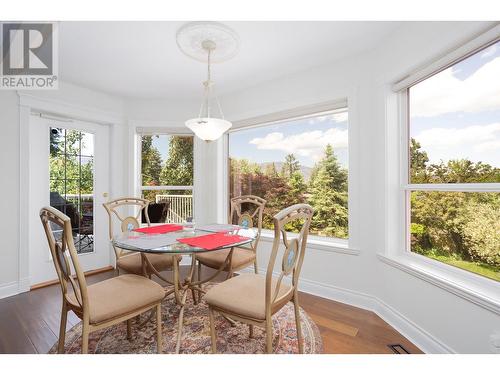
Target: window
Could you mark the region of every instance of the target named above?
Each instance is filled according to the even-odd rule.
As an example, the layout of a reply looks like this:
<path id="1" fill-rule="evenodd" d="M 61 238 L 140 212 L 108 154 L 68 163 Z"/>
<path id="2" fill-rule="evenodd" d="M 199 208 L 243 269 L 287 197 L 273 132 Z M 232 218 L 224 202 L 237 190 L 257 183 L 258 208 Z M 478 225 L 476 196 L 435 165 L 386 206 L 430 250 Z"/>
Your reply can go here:
<path id="1" fill-rule="evenodd" d="M 94 252 L 93 231 L 93 208 L 94 166 L 94 135 L 80 131 L 60 128 L 50 128 L 50 150 L 49 154 L 50 176 L 50 205 L 64 213 L 70 218 L 73 231 L 73 236 L 76 249 L 78 254 Z"/>
<path id="2" fill-rule="evenodd" d="M 346 107 L 342 109 L 265 124 L 250 128 L 234 131 L 229 134 L 230 198 L 249 194 L 261 197 L 267 200 L 262 227 L 273 230 L 272 217 L 284 208 L 297 203 L 307 203 L 314 207 L 315 211 L 311 227 L 311 234 L 347 239 L 348 235 L 348 115 Z M 293 222 L 289 224 L 287 230 L 294 232 L 298 231 Z"/>
<path id="3" fill-rule="evenodd" d="M 161 134 L 157 135 L 140 135 L 141 159 L 141 176 L 142 196 L 150 201 L 151 208 L 148 214 L 152 223 L 182 223 L 193 217 L 193 136 L 166 135 Z"/>
<path id="4" fill-rule="evenodd" d="M 408 108 L 408 166 L 405 186 L 407 202 L 407 247 L 412 252 L 495 280 L 500 282 L 500 86 L 498 82 L 500 75 L 500 42 L 496 42 L 405 90 Z"/>

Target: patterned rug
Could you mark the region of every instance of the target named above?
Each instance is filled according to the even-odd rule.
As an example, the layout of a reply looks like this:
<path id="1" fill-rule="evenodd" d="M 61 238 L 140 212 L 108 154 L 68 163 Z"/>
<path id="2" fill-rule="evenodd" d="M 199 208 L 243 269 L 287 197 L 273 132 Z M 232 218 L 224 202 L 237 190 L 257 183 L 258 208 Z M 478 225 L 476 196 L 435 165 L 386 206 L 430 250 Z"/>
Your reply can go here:
<path id="1" fill-rule="evenodd" d="M 154 318 L 139 329 L 135 324 L 135 318 L 132 327 L 132 338 L 129 342 L 126 337 L 126 322 L 91 333 L 89 341 L 89 353 L 104 354 L 120 353 L 137 354 L 156 353 L 156 322 Z M 225 319 L 216 313 L 217 347 L 218 353 L 256 354 L 265 352 L 265 330 L 254 326 L 254 337 L 249 339 L 249 329 L 246 324 L 237 323 L 234 327 Z M 199 354 L 210 353 L 211 344 L 210 335 L 210 329 L 207 305 L 203 302 L 197 305 L 193 305 L 190 293 L 184 314 L 184 326 L 181 344 L 181 353 L 192 354 Z M 293 304 L 289 303 L 273 316 L 273 349 L 275 354 L 285 354 L 298 353 Z M 177 326 L 179 309 L 173 298 L 168 298 L 163 303 L 162 309 L 163 325 L 163 353 L 174 353 L 177 335 Z M 313 354 L 322 354 L 322 341 L 318 327 L 304 311 L 300 309 L 304 347 L 304 353 Z M 66 334 L 65 353 L 81 353 L 81 334 L 82 326 L 80 322 Z M 57 353 L 57 342 L 48 353 Z M 143 314 L 143 318 L 149 314 Z"/>

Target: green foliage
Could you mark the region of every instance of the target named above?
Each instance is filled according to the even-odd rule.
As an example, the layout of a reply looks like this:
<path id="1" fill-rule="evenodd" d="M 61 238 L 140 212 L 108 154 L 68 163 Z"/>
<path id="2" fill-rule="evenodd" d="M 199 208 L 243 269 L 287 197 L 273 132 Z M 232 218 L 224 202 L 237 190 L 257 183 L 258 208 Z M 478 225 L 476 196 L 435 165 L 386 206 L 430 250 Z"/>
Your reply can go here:
<path id="1" fill-rule="evenodd" d="M 311 177 L 310 184 L 310 195 L 308 201 L 315 210 L 311 227 L 313 231 L 326 236 L 332 236 L 340 238 L 348 238 L 348 209 L 347 205 L 348 201 L 347 190 L 347 171 L 340 166 L 333 152 L 333 148 L 329 145 L 326 146 L 324 158 L 314 167 L 314 173 Z"/>
<path id="2" fill-rule="evenodd" d="M 290 179 L 294 173 L 299 172 L 300 172 L 300 165 L 299 161 L 295 158 L 294 154 L 290 154 L 286 155 L 285 160 L 282 166 L 281 175 L 285 178 Z"/>
<path id="3" fill-rule="evenodd" d="M 153 136 L 143 136 L 141 146 L 141 153 L 142 161 L 141 165 L 142 177 L 142 185 L 156 186 L 160 185 L 160 174 L 162 170 L 162 165 L 161 155 L 157 148 L 152 145 Z"/>
<path id="4" fill-rule="evenodd" d="M 494 266 L 500 266 L 500 197 L 496 195 L 496 199 L 492 199 L 489 203 L 480 203 L 476 201 L 472 202 L 467 206 L 465 215 L 468 219 L 463 226 L 463 232 L 465 247 L 467 248 L 472 260 L 481 261 Z"/>
<path id="5" fill-rule="evenodd" d="M 89 194 L 93 193 L 93 158 L 89 155 L 85 157 L 80 156 L 81 151 L 85 146 L 83 137 L 84 133 L 78 131 L 52 128 L 50 134 L 50 148 L 49 159 L 50 181 L 50 192 L 58 192 L 62 197 L 66 194 Z"/>
<path id="6" fill-rule="evenodd" d="M 491 278 L 492 269 L 500 270 L 500 193 L 466 193 L 462 192 L 416 191 L 410 194 L 411 212 L 411 235 L 412 251 L 479 273 Z M 410 151 L 410 177 L 412 183 L 500 183 L 500 169 L 481 162 L 476 163 L 466 159 L 451 160 L 428 165 L 428 158 L 417 141 L 411 138 Z"/>
<path id="7" fill-rule="evenodd" d="M 188 186 L 193 184 L 193 137 L 188 137 L 172 136 L 169 141 L 169 154 L 160 175 L 160 181 L 162 185 L 183 186 Z"/>
<path id="8" fill-rule="evenodd" d="M 311 227 L 311 232 L 322 235 L 347 238 L 348 232 L 347 197 L 347 171 L 340 166 L 334 154 L 332 146 L 326 146 L 324 158 L 315 165 L 310 182 L 306 183 L 300 170 L 300 164 L 293 154 L 287 155 L 282 168 L 281 173 L 277 173 L 274 163 L 268 164 L 263 173 L 259 165 L 246 160 L 230 159 L 231 196 L 250 194 L 262 197 L 267 200 L 263 222 L 264 228 L 273 229 L 272 217 L 282 209 L 294 204 L 308 202 L 314 207 L 316 212 Z M 298 222 L 291 222 L 286 225 L 286 230 L 297 232 L 302 223 Z"/>
<path id="9" fill-rule="evenodd" d="M 496 183 L 500 182 L 500 169 L 480 162 L 475 163 L 465 159 L 461 159 L 459 160 L 451 160 L 446 163 L 442 162 L 438 164 L 433 164 L 428 167 L 428 178 L 430 183 Z"/>
<path id="10" fill-rule="evenodd" d="M 427 180 L 427 174 L 426 167 L 429 160 L 426 152 L 421 150 L 421 144 L 411 137 L 410 146 L 410 183 L 425 183 Z"/>

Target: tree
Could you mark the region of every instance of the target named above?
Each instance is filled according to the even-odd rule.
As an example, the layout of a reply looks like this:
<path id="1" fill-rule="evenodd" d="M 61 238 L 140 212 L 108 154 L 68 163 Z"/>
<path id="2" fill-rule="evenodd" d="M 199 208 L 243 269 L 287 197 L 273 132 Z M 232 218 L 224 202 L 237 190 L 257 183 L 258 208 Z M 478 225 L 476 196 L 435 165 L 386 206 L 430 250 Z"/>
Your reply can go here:
<path id="1" fill-rule="evenodd" d="M 427 153 L 425 151 L 421 151 L 421 144 L 411 137 L 410 144 L 410 183 L 425 183 L 427 180 L 427 169 L 426 171 L 428 161 L 429 161 Z"/>
<path id="2" fill-rule="evenodd" d="M 431 164 L 427 169 L 430 182 L 435 183 L 487 183 L 489 182 L 496 183 L 500 182 L 500 168 L 495 168 L 490 165 L 479 162 L 475 163 L 466 159 L 459 159 L 457 160 L 449 160 L 446 164 L 442 161 L 438 164 Z"/>
<path id="3" fill-rule="evenodd" d="M 463 227 L 464 244 L 473 261 L 483 262 L 500 268 L 500 197 L 497 196 L 487 203 L 472 202 L 468 206 L 465 213 L 467 219 Z"/>
<path id="4" fill-rule="evenodd" d="M 342 167 L 338 161 L 334 153 L 333 148 L 329 143 L 325 149 L 325 153 L 323 159 L 319 163 L 319 170 L 324 169 L 326 173 L 330 179 L 330 183 L 329 187 L 333 190 L 340 192 L 341 191 L 347 191 L 347 170 Z"/>
<path id="5" fill-rule="evenodd" d="M 346 238 L 348 234 L 347 188 L 347 172 L 338 162 L 331 145 L 327 145 L 323 159 L 318 162 L 313 171 L 310 182 L 310 195 L 308 200 L 315 210 L 311 227 L 313 231 L 317 231 L 324 235 Z"/>
<path id="6" fill-rule="evenodd" d="M 69 194 L 89 194 L 93 193 L 93 158 L 89 155 L 84 157 L 80 157 L 81 151 L 85 146 L 84 133 L 76 130 L 67 130 L 59 128 L 52 128 L 50 134 L 50 149 L 49 158 L 50 180 L 50 192 L 57 192 L 62 195 Z"/>
<path id="7" fill-rule="evenodd" d="M 160 181 L 162 185 L 187 186 L 193 185 L 193 138 L 191 137 L 172 136 L 169 140 L 169 154 L 164 166 L 160 174 Z"/>
<path id="8" fill-rule="evenodd" d="M 273 162 L 271 163 L 266 165 L 264 172 L 266 175 L 275 177 L 279 175 L 278 174 L 275 163 Z"/>
<path id="9" fill-rule="evenodd" d="M 153 136 L 142 136 L 141 152 L 142 160 L 141 166 L 142 176 L 142 184 L 145 185 L 156 186 L 160 185 L 160 176 L 162 169 L 162 162 L 161 155 L 158 149 L 152 145 Z"/>
<path id="10" fill-rule="evenodd" d="M 300 164 L 299 162 L 295 157 L 293 153 L 291 154 L 286 155 L 285 160 L 282 166 L 281 175 L 287 179 L 290 179 L 293 174 L 300 171 Z"/>
<path id="11" fill-rule="evenodd" d="M 309 201 L 315 211 L 311 226 L 313 230 L 323 235 L 333 236 L 345 239 L 348 235 L 348 222 L 347 199 L 347 193 L 338 191 L 332 189 L 333 179 L 326 168 L 320 168 L 317 173 L 311 187 L 311 194 Z"/>

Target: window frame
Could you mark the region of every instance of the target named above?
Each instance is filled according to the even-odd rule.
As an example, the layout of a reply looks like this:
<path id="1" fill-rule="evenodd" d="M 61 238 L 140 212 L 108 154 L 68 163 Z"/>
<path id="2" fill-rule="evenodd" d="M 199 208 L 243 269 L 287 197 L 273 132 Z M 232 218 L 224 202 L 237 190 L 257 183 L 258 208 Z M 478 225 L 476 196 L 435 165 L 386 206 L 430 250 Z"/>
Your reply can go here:
<path id="1" fill-rule="evenodd" d="M 401 124 L 402 133 L 401 142 L 401 164 L 400 174 L 401 188 L 403 192 L 405 212 L 404 216 L 405 220 L 404 243 L 403 247 L 404 251 L 411 254 L 420 256 L 433 262 L 443 263 L 412 252 L 410 243 L 411 235 L 410 231 L 411 217 L 411 209 L 410 196 L 412 191 L 421 191 L 460 192 L 473 193 L 496 192 L 500 193 L 500 183 L 443 183 L 435 184 L 431 183 L 421 184 L 413 184 L 410 180 L 410 157 L 409 153 L 410 133 L 410 121 L 409 90 L 415 85 L 443 71 L 443 69 L 439 69 L 433 74 L 429 75 L 425 78 L 401 90 L 399 94 L 400 98 Z M 474 53 L 468 53 L 447 67 L 450 67 L 493 44 L 494 40 L 485 44 L 481 48 L 475 49 Z M 483 278 L 488 279 L 484 275 L 474 274 Z M 447 267 L 460 268 L 445 264 Z M 462 270 L 468 273 L 473 272 Z"/>
<path id="2" fill-rule="evenodd" d="M 156 128 L 136 128 L 135 135 L 135 143 L 136 157 L 135 166 L 136 164 L 135 173 L 135 194 L 138 196 L 142 196 L 142 191 L 188 190 L 192 190 L 192 202 L 193 220 L 196 221 L 195 214 L 196 211 L 195 206 L 195 187 L 194 182 L 195 180 L 194 173 L 196 163 L 194 159 L 196 154 L 195 151 L 195 143 L 194 134 L 191 134 L 182 132 L 170 131 L 154 127 Z M 162 135 L 167 136 L 189 137 L 193 138 L 193 185 L 181 185 L 177 186 L 173 185 L 145 186 L 143 185 L 142 176 L 142 136 L 160 136 Z"/>
<path id="3" fill-rule="evenodd" d="M 409 247 L 410 210 L 409 192 L 413 190 L 430 191 L 498 192 L 500 188 L 500 184 L 495 183 L 447 184 L 409 184 L 409 129 L 408 88 L 460 61 L 500 40 L 500 26 L 494 26 L 489 30 L 457 48 L 435 61 L 408 75 L 403 79 L 388 87 L 386 93 L 387 104 L 386 131 L 386 201 L 385 205 L 386 217 L 385 239 L 386 249 L 376 255 L 380 261 L 456 295 L 492 312 L 500 315 L 500 294 L 497 281 L 438 261 L 413 252 Z"/>
<path id="4" fill-rule="evenodd" d="M 230 158 L 229 151 L 229 138 L 230 134 L 246 130 L 277 124 L 302 118 L 307 118 L 314 117 L 338 111 L 340 112 L 347 111 L 349 117 L 348 124 L 348 156 L 349 160 L 348 173 L 348 238 L 344 239 L 335 237 L 322 236 L 310 234 L 308 237 L 308 244 L 317 249 L 352 255 L 359 255 L 359 250 L 351 247 L 352 237 L 353 232 L 352 205 L 353 200 L 351 196 L 353 193 L 351 185 L 353 184 L 351 169 L 351 149 L 352 141 L 351 120 L 353 116 L 347 98 L 318 104 L 309 106 L 295 108 L 284 111 L 271 113 L 235 122 L 232 129 L 230 129 L 224 137 L 225 159 L 225 178 L 226 182 L 225 203 L 225 207 L 226 216 L 229 216 L 229 195 L 230 189 L 229 162 Z M 274 231 L 267 229 L 262 229 L 261 239 L 265 242 L 272 242 L 274 235 Z M 296 234 L 292 232 L 288 232 L 291 238 Z"/>

